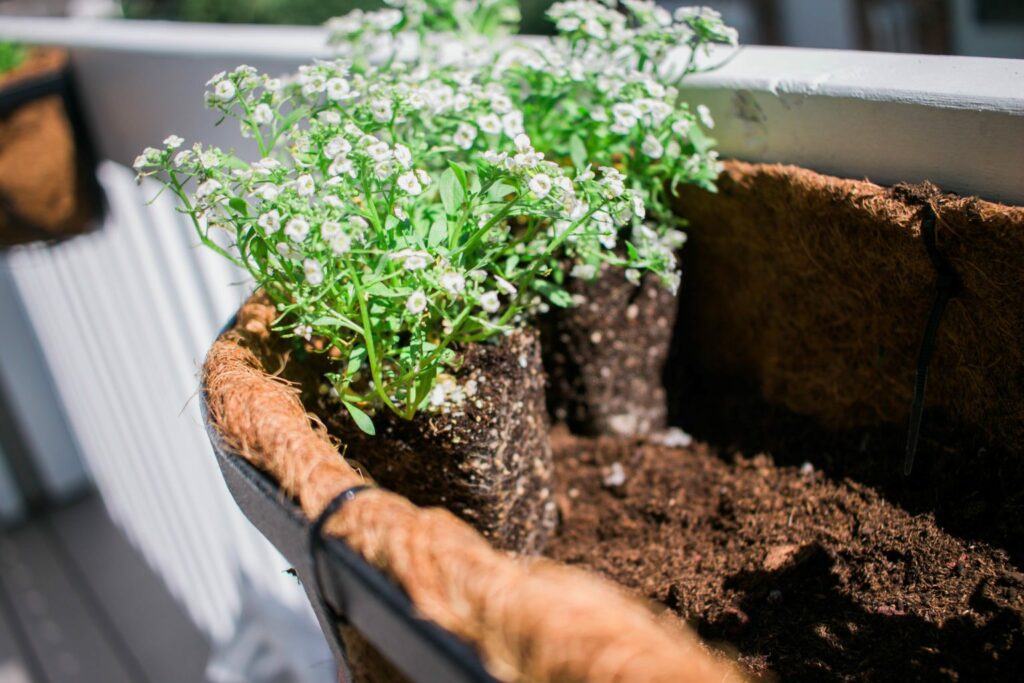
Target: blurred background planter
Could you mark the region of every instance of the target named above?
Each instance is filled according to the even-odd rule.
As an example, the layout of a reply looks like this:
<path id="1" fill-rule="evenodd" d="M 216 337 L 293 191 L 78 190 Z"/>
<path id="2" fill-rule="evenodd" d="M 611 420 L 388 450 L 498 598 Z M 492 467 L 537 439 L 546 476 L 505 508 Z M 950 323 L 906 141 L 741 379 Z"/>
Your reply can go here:
<path id="1" fill-rule="evenodd" d="M 23 48 L 7 42 L 0 47 L 18 57 L 9 64 L 10 69 L 0 74 L 0 247 L 34 241 L 64 238 L 84 232 L 97 220 L 102 203 L 94 173 L 95 162 L 77 104 L 66 52 L 50 48 Z"/>

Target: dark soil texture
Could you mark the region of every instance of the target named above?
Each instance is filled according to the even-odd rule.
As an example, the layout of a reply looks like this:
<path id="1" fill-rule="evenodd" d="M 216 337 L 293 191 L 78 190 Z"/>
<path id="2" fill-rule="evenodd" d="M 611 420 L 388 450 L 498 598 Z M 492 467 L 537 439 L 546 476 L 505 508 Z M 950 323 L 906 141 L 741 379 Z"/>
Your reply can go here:
<path id="1" fill-rule="evenodd" d="M 885 487 L 875 488 L 807 463 L 778 464 L 764 452 L 698 442 L 683 448 L 607 437 L 590 439 L 572 436 L 562 427 L 553 432 L 561 527 L 545 552 L 553 558 L 597 572 L 662 605 L 695 626 L 702 636 L 734 655 L 755 675 L 789 681 L 1015 680 L 1024 666 L 1024 577 L 1006 551 L 977 539 L 978 534 L 954 535 L 940 526 L 931 511 L 908 510 L 889 500 Z"/>

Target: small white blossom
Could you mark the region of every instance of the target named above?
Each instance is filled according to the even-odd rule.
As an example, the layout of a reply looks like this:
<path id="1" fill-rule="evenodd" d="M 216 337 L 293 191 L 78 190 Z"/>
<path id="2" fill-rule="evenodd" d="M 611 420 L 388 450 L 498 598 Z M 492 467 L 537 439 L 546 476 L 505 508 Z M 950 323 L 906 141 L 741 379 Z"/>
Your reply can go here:
<path id="1" fill-rule="evenodd" d="M 304 241 L 310 232 L 310 226 L 307 220 L 301 217 L 296 217 L 289 221 L 284 230 L 285 235 L 294 242 L 300 243 Z"/>
<path id="2" fill-rule="evenodd" d="M 498 311 L 500 307 L 500 300 L 497 291 L 488 291 L 480 296 L 479 301 L 481 307 L 485 312 L 494 313 Z"/>
<path id="3" fill-rule="evenodd" d="M 304 174 L 297 179 L 296 184 L 296 190 L 299 196 L 307 197 L 315 193 L 316 189 L 315 181 L 312 176 L 308 174 Z"/>
<path id="4" fill-rule="evenodd" d="M 334 254 L 339 255 L 345 254 L 351 249 L 352 239 L 350 235 L 342 232 L 333 236 L 327 240 L 328 245 Z"/>
<path id="5" fill-rule="evenodd" d="M 326 84 L 326 91 L 329 99 L 336 101 L 347 99 L 350 97 L 351 90 L 351 86 L 348 80 L 336 77 L 328 80 Z"/>
<path id="6" fill-rule="evenodd" d="M 305 277 L 307 283 L 313 286 L 319 286 L 323 281 L 323 275 L 322 266 L 319 261 L 311 258 L 306 258 L 303 263 L 303 269 Z"/>
<path id="7" fill-rule="evenodd" d="M 415 173 L 408 172 L 398 176 L 396 183 L 400 189 L 411 195 L 419 195 L 422 191 L 422 187 L 419 182 Z"/>
<path id="8" fill-rule="evenodd" d="M 665 152 L 662 144 L 657 138 L 650 134 L 648 134 L 643 141 L 641 147 L 641 151 L 650 158 L 656 160 L 661 158 Z"/>
<path id="9" fill-rule="evenodd" d="M 696 107 L 698 116 L 705 127 L 709 129 L 714 129 L 715 123 L 712 117 L 709 108 L 705 105 L 701 104 Z"/>
<path id="10" fill-rule="evenodd" d="M 530 189 L 537 197 L 542 199 L 548 195 L 552 188 L 552 182 L 550 177 L 543 173 L 539 173 L 532 178 L 531 178 L 528 184 Z"/>
<path id="11" fill-rule="evenodd" d="M 412 164 L 412 156 L 410 150 L 404 145 L 399 143 L 394 146 L 394 158 L 402 168 L 410 168 Z"/>
<path id="12" fill-rule="evenodd" d="M 440 286 L 453 296 L 458 296 L 465 290 L 465 279 L 460 273 L 454 272 L 445 272 L 440 279 Z"/>
<path id="13" fill-rule="evenodd" d="M 265 103 L 261 103 L 253 110 L 253 119 L 256 124 L 261 125 L 266 125 L 272 122 L 274 117 L 273 111 L 269 105 Z"/>
<path id="14" fill-rule="evenodd" d="M 495 275 L 494 278 L 499 289 L 501 290 L 510 296 L 516 296 L 518 289 L 502 277 Z"/>
<path id="15" fill-rule="evenodd" d="M 477 129 L 471 125 L 464 122 L 460 123 L 453 137 L 453 142 L 459 147 L 463 149 L 468 149 L 472 146 L 477 134 Z"/>
<path id="16" fill-rule="evenodd" d="M 589 264 L 575 264 L 570 272 L 570 276 L 573 277 L 585 280 L 592 280 L 596 274 L 596 266 Z"/>
<path id="17" fill-rule="evenodd" d="M 305 339 L 306 341 L 310 341 L 312 336 L 313 331 L 311 325 L 299 325 L 294 328 L 293 333 L 296 336 Z"/>
<path id="18" fill-rule="evenodd" d="M 227 101 L 233 99 L 236 94 L 236 89 L 233 83 L 229 80 L 220 80 L 215 86 L 214 89 L 215 96 L 222 101 Z"/>
<path id="19" fill-rule="evenodd" d="M 346 154 L 351 151 L 352 147 L 351 143 L 346 139 L 342 137 L 334 137 L 323 148 L 324 155 L 329 159 L 333 159 Z"/>
<path id="20" fill-rule="evenodd" d="M 275 209 L 261 215 L 258 219 L 257 224 L 268 234 L 272 234 L 277 232 L 280 228 L 280 216 L 278 210 Z"/>
<path id="21" fill-rule="evenodd" d="M 493 114 L 486 114 L 478 119 L 477 123 L 481 131 L 490 134 L 497 134 L 502 132 L 502 126 L 501 121 L 497 115 Z"/>
<path id="22" fill-rule="evenodd" d="M 426 308 L 428 304 L 427 298 L 424 292 L 418 289 L 407 298 L 406 307 L 409 313 L 416 315 L 422 313 Z"/>
<path id="23" fill-rule="evenodd" d="M 176 149 L 180 147 L 184 142 L 183 138 L 173 134 L 164 139 L 163 143 L 167 148 L 172 149 Z"/>
<path id="24" fill-rule="evenodd" d="M 196 198 L 204 198 L 221 188 L 221 183 L 214 179 L 209 179 L 200 184 L 197 188 L 195 194 Z"/>

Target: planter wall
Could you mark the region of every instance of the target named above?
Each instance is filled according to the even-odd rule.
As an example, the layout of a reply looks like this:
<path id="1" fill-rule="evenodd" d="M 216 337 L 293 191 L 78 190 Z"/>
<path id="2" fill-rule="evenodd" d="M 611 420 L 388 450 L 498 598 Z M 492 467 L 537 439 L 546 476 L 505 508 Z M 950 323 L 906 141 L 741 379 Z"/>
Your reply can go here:
<path id="1" fill-rule="evenodd" d="M 256 299 L 243 307 L 234 325 L 212 347 L 205 363 L 203 390 L 212 437 L 220 455 L 226 478 L 240 504 L 263 527 L 290 518 L 283 533 L 271 529 L 268 534 L 288 557 L 301 557 L 296 550 L 305 539 L 296 511 L 313 520 L 325 516 L 324 532 L 338 539 L 325 563 L 335 578 L 323 583 L 310 569 L 320 556 L 317 543 L 308 545 L 315 558 L 300 565 L 303 579 L 344 667 L 355 662 L 344 651 L 370 653 L 354 677 L 362 681 L 393 681 L 391 665 L 415 681 L 481 680 L 619 683 L 740 680 L 730 665 L 704 651 L 690 632 L 676 625 L 662 624 L 638 601 L 602 579 L 547 561 L 512 557 L 493 548 L 483 537 L 443 508 L 417 508 L 405 498 L 382 489 L 366 489 L 367 477 L 344 460 L 319 421 L 311 421 L 296 384 L 282 381 L 282 352 L 270 329 L 275 310 Z M 239 457 L 270 475 L 298 506 L 290 506 L 247 468 L 238 468 Z M 434 631 L 435 624 L 474 648 L 479 661 Z M 344 628 L 344 644 L 337 636 L 348 609 L 361 635 Z M 372 647 L 377 645 L 392 664 L 384 666 Z M 407 599 L 386 586 L 388 579 L 403 590 Z M 343 558 L 351 551 L 358 555 L 352 563 Z M 261 524 L 260 515 L 279 520 Z"/>
<path id="2" fill-rule="evenodd" d="M 98 216 L 100 202 L 93 161 L 74 99 L 65 52 L 38 48 L 30 51 L 22 64 L 11 72 L 0 76 L 0 246 L 67 237 L 84 232 Z"/>
<path id="3" fill-rule="evenodd" d="M 689 363 L 706 372 L 744 377 L 756 383 L 765 398 L 835 428 L 906 422 L 911 401 L 919 350 L 936 294 L 937 272 L 921 234 L 924 219 L 933 210 L 937 249 L 955 272 L 956 290 L 938 326 L 926 393 L 926 406 L 939 409 L 956 422 L 983 430 L 992 442 L 1021 453 L 1024 442 L 1024 208 L 943 194 L 933 186 L 899 186 L 889 189 L 868 182 L 833 178 L 795 167 L 730 162 L 720 181 L 717 195 L 686 187 L 678 203 L 679 210 L 689 219 L 681 313 Z"/>

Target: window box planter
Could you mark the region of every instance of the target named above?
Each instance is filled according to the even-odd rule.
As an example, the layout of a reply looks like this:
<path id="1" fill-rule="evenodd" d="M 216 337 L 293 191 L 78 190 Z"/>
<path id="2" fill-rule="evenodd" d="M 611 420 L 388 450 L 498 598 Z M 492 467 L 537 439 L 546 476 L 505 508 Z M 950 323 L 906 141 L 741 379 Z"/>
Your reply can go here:
<path id="1" fill-rule="evenodd" d="M 58 239 L 85 232 L 97 215 L 101 201 L 93 170 L 94 162 L 76 104 L 65 52 L 56 49 L 34 48 L 29 50 L 23 62 L 8 73 L 0 75 L 0 247 L 33 241 Z"/>
<path id="2" fill-rule="evenodd" d="M 692 444 L 682 431 L 657 432 L 646 439 L 572 436 L 563 426 L 554 430 L 552 495 L 558 502 L 560 525 L 543 549 L 547 556 L 595 571 L 697 623 L 701 634 L 739 652 L 746 669 L 798 679 L 850 675 L 928 676 L 939 671 L 980 671 L 1004 677 L 1020 644 L 1024 611 L 1015 563 L 1020 561 L 1019 493 L 1022 471 L 1010 416 L 1017 406 L 1012 381 L 1022 331 L 1012 276 L 1024 255 L 1024 211 L 923 187 L 887 189 L 789 167 L 729 163 L 719 194 L 684 192 L 692 249 L 669 372 L 667 412 L 701 441 Z M 330 520 L 315 574 L 309 557 L 308 526 L 337 494 L 368 482 L 398 444 L 351 444 L 344 457 L 367 468 L 351 469 L 307 411 L 323 419 L 315 394 L 289 364 L 280 374 L 299 388 L 266 376 L 282 364 L 266 326 L 271 316 L 250 305 L 210 352 L 203 394 L 224 475 L 242 508 L 294 563 L 330 637 L 344 624 L 336 653 L 369 680 L 385 680 L 397 670 L 412 680 L 612 680 L 596 661 L 609 648 L 658 646 L 643 656 L 627 657 L 617 680 L 703 680 L 702 676 L 740 675 L 694 646 L 690 636 L 664 632 L 653 615 L 598 580 L 542 561 L 521 563 L 500 555 L 445 511 L 419 509 L 392 493 L 359 489 Z M 937 217 L 936 245 L 955 271 L 958 286 L 936 334 L 922 438 L 910 486 L 902 477 L 906 428 L 921 340 L 941 279 L 925 245 L 929 210 Z M 754 240 L 753 214 L 771 223 L 774 239 Z M 802 403 L 803 393 L 824 382 L 837 388 Z M 576 662 L 579 640 L 604 644 Z M 843 652 L 869 646 L 873 655 L 852 661 Z M 976 509 L 979 495 L 993 498 L 991 509 Z M 682 657 L 651 665 L 668 649 Z M 840 337 L 814 337 L 833 328 L 845 331 Z M 978 363 L 964 364 L 965 343 Z M 789 380 L 786 368 L 800 368 L 800 377 Z M 849 473 L 874 489 L 843 479 Z M 906 655 L 928 647 L 928 658 Z M 926 492 L 942 491 L 938 504 Z"/>

